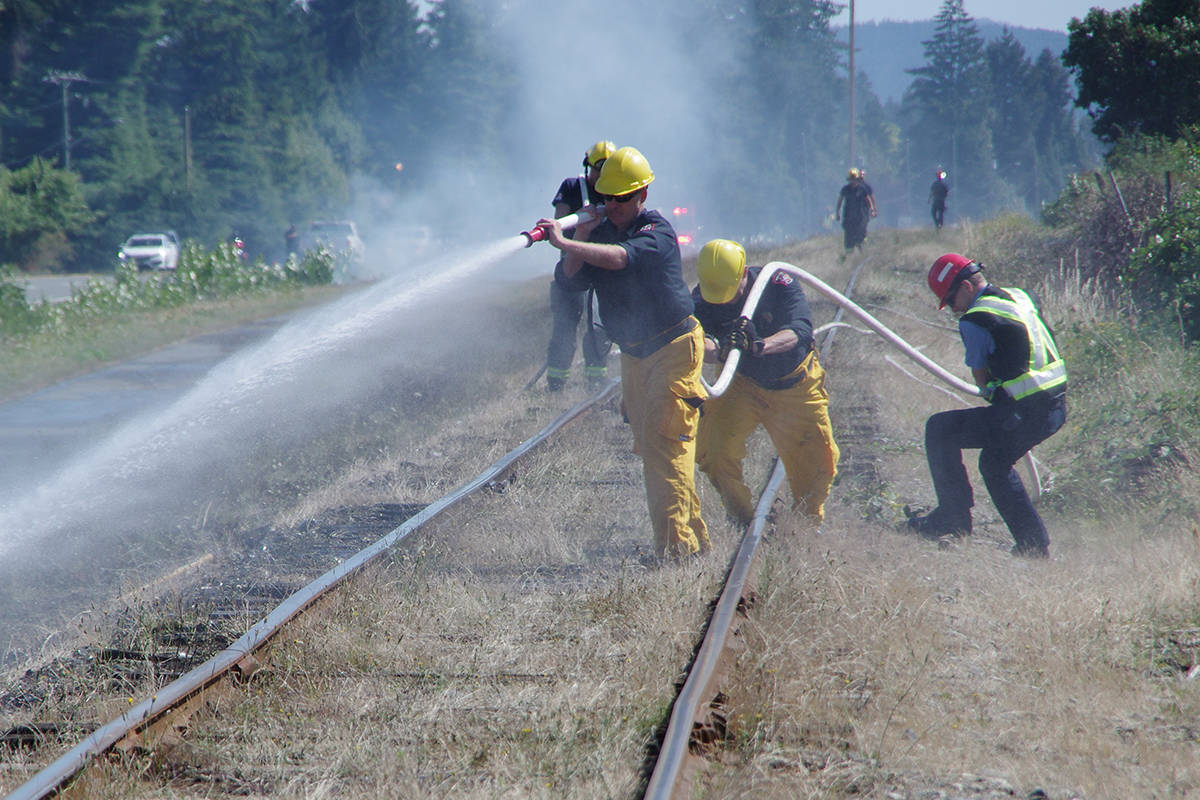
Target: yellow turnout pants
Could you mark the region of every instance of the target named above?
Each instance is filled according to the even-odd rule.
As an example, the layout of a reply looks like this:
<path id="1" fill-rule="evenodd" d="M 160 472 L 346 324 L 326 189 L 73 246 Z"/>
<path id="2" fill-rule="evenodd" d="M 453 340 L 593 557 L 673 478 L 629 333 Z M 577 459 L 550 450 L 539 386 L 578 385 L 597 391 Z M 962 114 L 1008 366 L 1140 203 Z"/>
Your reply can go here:
<path id="1" fill-rule="evenodd" d="M 635 450 L 642 458 L 647 500 L 654 533 L 654 548 L 657 557 L 680 556 L 708 550 L 711 544 L 701 512 L 695 481 L 696 436 L 699 418 L 698 402 L 707 396 L 700 380 L 704 350 L 702 329 L 698 326 L 643 359 L 623 353 L 621 359 L 623 404 L 633 432 Z"/>
<path id="2" fill-rule="evenodd" d="M 828 395 L 824 387 L 825 374 L 814 349 L 801 367 L 807 374 L 799 383 L 787 389 L 775 390 L 765 389 L 738 372 L 725 393 L 706 402 L 698 434 L 697 463 L 718 491 L 729 516 L 745 525 L 753 518 L 754 508 L 750 490 L 744 480 L 742 463 L 747 454 L 746 441 L 760 424 L 765 427 L 784 465 L 793 496 L 793 509 L 819 524 L 824 518 L 824 504 L 830 493 L 840 454 L 834 439 L 828 411 Z"/>

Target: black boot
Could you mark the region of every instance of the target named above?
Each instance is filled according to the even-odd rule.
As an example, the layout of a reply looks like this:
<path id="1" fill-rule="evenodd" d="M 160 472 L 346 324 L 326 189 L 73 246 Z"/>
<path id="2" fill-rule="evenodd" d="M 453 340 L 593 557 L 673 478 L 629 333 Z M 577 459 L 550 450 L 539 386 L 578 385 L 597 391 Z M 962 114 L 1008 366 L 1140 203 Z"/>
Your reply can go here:
<path id="1" fill-rule="evenodd" d="M 948 535 L 959 537 L 963 537 L 972 534 L 972 522 L 970 510 L 957 513 L 948 512 L 940 507 L 925 515 L 920 515 L 912 512 L 906 507 L 905 511 L 908 515 L 907 526 L 924 539 L 937 540 Z"/>

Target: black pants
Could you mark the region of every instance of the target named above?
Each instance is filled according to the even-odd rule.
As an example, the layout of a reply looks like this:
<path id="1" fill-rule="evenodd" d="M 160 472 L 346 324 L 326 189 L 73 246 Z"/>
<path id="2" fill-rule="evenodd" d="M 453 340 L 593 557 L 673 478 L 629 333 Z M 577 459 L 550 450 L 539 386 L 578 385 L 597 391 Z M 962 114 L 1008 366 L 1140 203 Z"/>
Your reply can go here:
<path id="1" fill-rule="evenodd" d="M 1061 428 L 1066 419 L 1065 393 L 1056 397 L 1036 396 L 1020 401 L 934 414 L 927 420 L 925 436 L 927 457 L 941 515 L 957 520 L 968 516 L 974 503 L 973 493 L 962 458 L 962 449 L 979 449 L 979 470 L 994 504 L 1013 536 L 1018 548 L 1034 551 L 1045 550 L 1049 542 L 1048 534 L 1014 466 L 1024 454 Z"/>
<path id="2" fill-rule="evenodd" d="M 844 248 L 848 251 L 862 244 L 866 237 L 867 233 L 868 223 L 868 219 L 856 220 L 852 221 L 847 218 L 843 218 L 844 240 Z"/>
<path id="3" fill-rule="evenodd" d="M 945 204 L 940 202 L 935 201 L 931 207 L 931 215 L 936 228 L 938 229 L 943 228 L 945 208 Z"/>
<path id="4" fill-rule="evenodd" d="M 550 303 L 552 315 L 552 331 L 547 352 L 547 363 L 551 375 L 565 376 L 569 371 L 574 358 L 577 332 L 580 320 L 584 318 L 589 293 L 568 291 L 559 285 L 557 281 L 552 281 L 550 287 Z M 592 330 L 584 331 L 582 346 L 585 363 L 590 367 L 604 367 L 611 345 L 601 329 L 592 325 Z"/>

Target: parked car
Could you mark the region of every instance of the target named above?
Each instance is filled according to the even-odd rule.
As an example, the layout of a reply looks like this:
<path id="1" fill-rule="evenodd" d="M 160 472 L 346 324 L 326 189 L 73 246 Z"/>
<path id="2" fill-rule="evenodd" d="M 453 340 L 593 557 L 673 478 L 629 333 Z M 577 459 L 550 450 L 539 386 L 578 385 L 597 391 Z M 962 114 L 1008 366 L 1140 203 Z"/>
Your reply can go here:
<path id="1" fill-rule="evenodd" d="M 140 269 L 173 270 L 177 268 L 181 250 L 177 235 L 173 232 L 135 233 L 119 248 L 118 257 L 122 262 L 132 263 Z"/>
<path id="2" fill-rule="evenodd" d="M 357 231 L 356 224 L 352 221 L 313 221 L 308 224 L 301 236 L 299 245 L 301 252 L 314 248 L 321 244 L 335 251 L 348 253 L 353 260 L 360 261 L 365 257 L 365 246 Z"/>

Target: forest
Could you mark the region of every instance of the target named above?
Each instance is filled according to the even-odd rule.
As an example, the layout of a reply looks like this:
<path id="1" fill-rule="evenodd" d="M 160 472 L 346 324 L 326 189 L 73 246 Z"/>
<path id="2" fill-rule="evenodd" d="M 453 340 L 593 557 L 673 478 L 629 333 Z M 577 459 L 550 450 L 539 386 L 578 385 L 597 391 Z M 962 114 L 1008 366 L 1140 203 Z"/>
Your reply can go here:
<path id="1" fill-rule="evenodd" d="M 546 213 L 554 188 L 592 142 L 603 138 L 640 147 L 657 169 L 656 203 L 694 205 L 711 234 L 780 242 L 828 229 L 836 195 L 850 165 L 864 168 L 880 202 L 881 225 L 926 224 L 928 185 L 938 167 L 949 171 L 951 220 L 978 219 L 1009 211 L 1038 215 L 1076 175 L 1096 166 L 1099 148 L 1061 53 L 1027 53 L 1011 32 L 985 42 L 962 0 L 946 0 L 902 101 L 881 103 L 862 72 L 855 77 L 854 165 L 848 164 L 849 55 L 829 25 L 842 5 L 824 0 L 676 1 L 649 6 L 616 0 L 599 20 L 579 1 L 544 8 L 531 0 L 250 0 L 3 0 L 0 14 L 0 264 L 24 271 L 111 270 L 117 246 L 134 231 L 167 229 L 210 246 L 237 234 L 259 255 L 278 255 L 288 225 L 318 217 L 355 217 L 368 243 L 391 224 L 422 224 L 456 235 L 506 230 Z M 1105 103 L 1104 91 L 1085 95 L 1089 107 Z M 1102 117 L 1101 138 L 1112 133 L 1112 123 Z M 588 53 L 577 45 L 585 27 Z"/>

